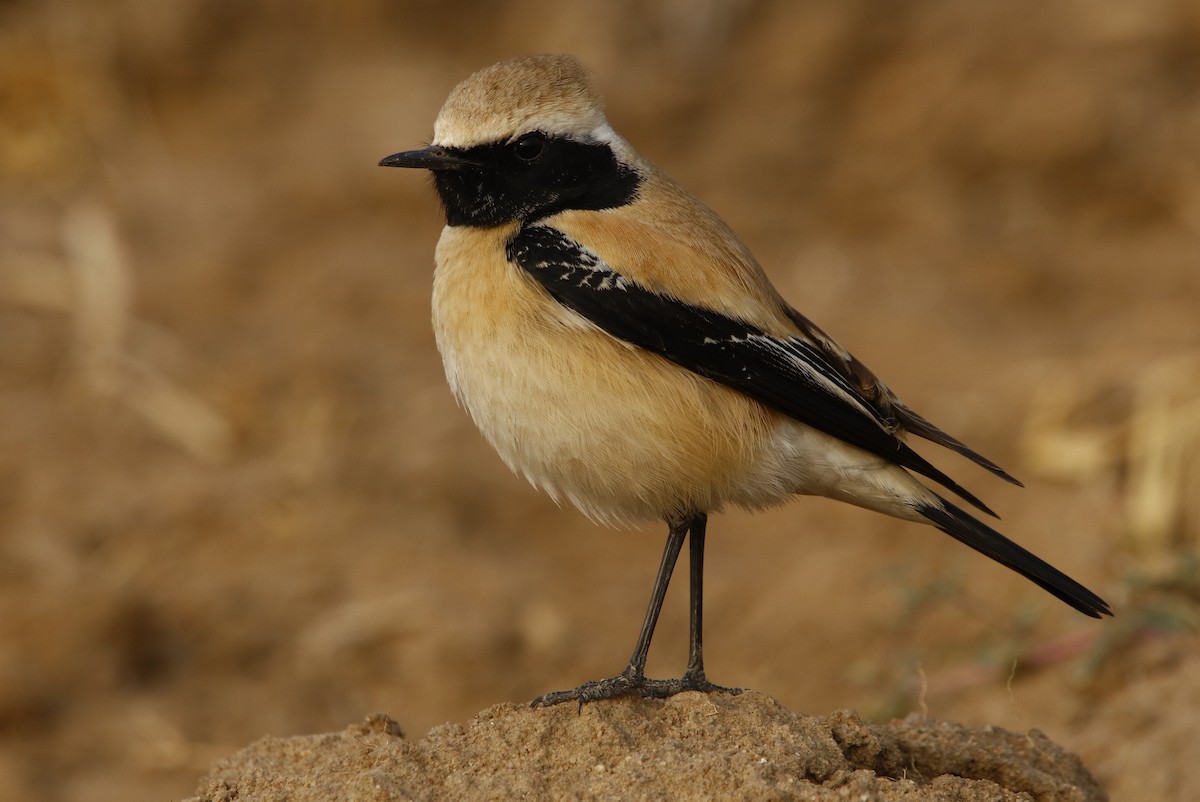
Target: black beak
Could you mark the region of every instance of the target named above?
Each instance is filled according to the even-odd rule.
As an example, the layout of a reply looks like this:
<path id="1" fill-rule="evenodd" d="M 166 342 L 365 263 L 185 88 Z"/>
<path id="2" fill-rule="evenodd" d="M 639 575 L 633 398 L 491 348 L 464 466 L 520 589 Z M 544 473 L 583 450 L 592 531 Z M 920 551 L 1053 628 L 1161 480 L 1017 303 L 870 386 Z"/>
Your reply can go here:
<path id="1" fill-rule="evenodd" d="M 439 146 L 430 146 L 422 149 L 397 153 L 386 157 L 379 162 L 379 166 L 426 169 L 434 171 L 445 170 L 456 170 L 475 165 L 476 163 L 446 148 Z"/>

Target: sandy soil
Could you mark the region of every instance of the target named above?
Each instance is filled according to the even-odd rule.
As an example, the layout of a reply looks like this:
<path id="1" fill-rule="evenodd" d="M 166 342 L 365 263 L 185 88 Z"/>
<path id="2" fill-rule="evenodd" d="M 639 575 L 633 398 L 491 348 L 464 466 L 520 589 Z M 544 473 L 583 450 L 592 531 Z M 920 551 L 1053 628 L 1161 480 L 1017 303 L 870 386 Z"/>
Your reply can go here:
<path id="1" fill-rule="evenodd" d="M 915 408 L 1025 480 L 1013 489 L 950 456 L 925 452 L 1001 513 L 1003 530 L 1107 597 L 1119 616 L 1097 625 L 933 531 L 811 499 L 763 515 L 720 514 L 710 524 L 705 654 L 713 681 L 750 687 L 814 716 L 849 707 L 879 723 L 914 712 L 971 726 L 1040 731 L 1084 762 L 1115 799 L 1186 800 L 1196 797 L 1200 602 L 1200 412 L 1200 14 L 1190 2 L 801 2 L 607 3 L 259 0 L 229 5 L 189 0 L 13 0 L 0 6 L 0 770 L 0 798 L 69 802 L 185 798 L 215 762 L 262 738 L 334 731 L 384 710 L 412 734 L 619 670 L 633 646 L 664 532 L 602 530 L 533 492 L 492 454 L 447 392 L 428 325 L 432 251 L 441 222 L 425 181 L 373 166 L 381 156 L 422 143 L 449 87 L 476 68 L 511 54 L 572 51 L 593 67 L 615 127 L 731 221 L 790 300 L 855 352 Z M 685 594 L 673 588 L 650 660 L 651 675 L 678 675 L 686 652 Z"/>
<path id="2" fill-rule="evenodd" d="M 244 799 L 314 801 L 344 798 L 391 800 L 492 799 L 650 800 L 667 799 L 809 800 L 820 802 L 837 800 L 1001 802 L 1035 799 L 1041 802 L 1100 802 L 1108 798 L 1076 757 L 1059 749 L 1037 730 L 1023 736 L 992 728 L 970 729 L 917 717 L 885 725 L 869 725 L 847 710 L 819 718 L 795 715 L 761 694 L 749 692 L 736 697 L 685 693 L 664 701 L 627 700 L 589 705 L 579 712 L 567 705 L 541 711 L 509 704 L 487 709 L 468 724 L 439 727 L 414 745 L 406 742 L 399 724 L 381 714 L 337 734 L 262 740 L 214 767 L 191 802 L 227 802 Z"/>

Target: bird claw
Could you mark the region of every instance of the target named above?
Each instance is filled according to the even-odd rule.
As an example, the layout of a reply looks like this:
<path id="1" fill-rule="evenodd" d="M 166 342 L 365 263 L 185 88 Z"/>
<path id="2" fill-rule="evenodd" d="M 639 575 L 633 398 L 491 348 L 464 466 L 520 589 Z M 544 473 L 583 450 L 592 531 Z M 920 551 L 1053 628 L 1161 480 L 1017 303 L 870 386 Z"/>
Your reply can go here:
<path id="1" fill-rule="evenodd" d="M 665 699 L 685 691 L 695 691 L 703 693 L 724 693 L 732 695 L 740 694 L 743 689 L 718 686 L 708 681 L 703 674 L 686 674 L 683 678 L 662 680 L 626 673 L 600 681 L 589 681 L 574 689 L 548 693 L 535 698 L 531 703 L 531 707 L 547 707 L 570 701 L 577 701 L 579 711 L 585 703 L 624 696 L 638 696 L 645 698 Z"/>

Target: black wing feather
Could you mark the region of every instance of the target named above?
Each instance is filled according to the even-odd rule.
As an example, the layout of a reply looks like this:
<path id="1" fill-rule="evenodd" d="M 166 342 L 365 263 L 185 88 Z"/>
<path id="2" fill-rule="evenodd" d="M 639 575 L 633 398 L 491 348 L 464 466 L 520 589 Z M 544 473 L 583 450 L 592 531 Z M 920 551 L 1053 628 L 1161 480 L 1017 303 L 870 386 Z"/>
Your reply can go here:
<path id="1" fill-rule="evenodd" d="M 813 344 L 798 338 L 775 338 L 749 323 L 649 290 L 621 276 L 594 254 L 547 224 L 522 227 L 509 242 L 506 256 L 535 279 L 554 298 L 615 337 L 659 355 L 691 371 L 739 391 L 780 412 L 850 444 L 894 462 L 939 483 L 988 514 L 995 515 L 988 507 L 901 441 L 878 410 L 865 401 L 847 377 L 832 367 Z"/>
<path id="2" fill-rule="evenodd" d="M 795 309 L 785 306 L 785 312 L 803 333 L 819 346 L 821 360 L 856 388 L 856 394 L 868 404 L 874 412 L 894 430 L 901 429 L 959 453 L 997 476 L 1018 486 L 1022 486 L 1021 482 L 993 462 L 934 425 L 898 400 L 861 361 L 835 343 L 822 329 Z"/>

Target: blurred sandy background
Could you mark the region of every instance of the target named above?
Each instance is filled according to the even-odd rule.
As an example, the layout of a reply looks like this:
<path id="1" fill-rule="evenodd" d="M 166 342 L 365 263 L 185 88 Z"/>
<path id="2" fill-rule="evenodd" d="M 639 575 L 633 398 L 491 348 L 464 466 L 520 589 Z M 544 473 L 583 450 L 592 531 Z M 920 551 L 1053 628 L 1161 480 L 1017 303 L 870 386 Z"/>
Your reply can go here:
<path id="1" fill-rule="evenodd" d="M 1018 2 L 622 2 L 7 0 L 0 12 L 0 799 L 159 800 L 187 796 L 208 764 L 261 736 L 337 730 L 375 710 L 391 713 L 414 738 L 433 725 L 619 670 L 633 645 L 665 532 L 601 530 L 532 491 L 493 455 L 447 392 L 427 321 L 433 250 L 441 222 L 434 195 L 421 176 L 375 168 L 379 157 L 426 142 L 439 105 L 456 81 L 503 56 L 570 51 L 592 66 L 615 128 L 722 213 L 753 249 L 786 296 L 862 358 L 915 408 L 1026 480 L 1021 491 L 943 453 L 933 457 L 1003 514 L 1003 530 L 1109 598 L 1120 615 L 1098 625 L 934 531 L 814 499 L 759 516 L 721 515 L 710 526 L 707 610 L 709 674 L 715 681 L 753 687 L 811 714 L 850 706 L 878 719 L 918 710 L 968 723 L 1042 729 L 1086 760 L 1117 798 L 1190 799 L 1200 785 L 1193 749 L 1200 732 L 1197 548 L 1200 510 L 1200 6 L 1186 0 Z M 651 674 L 679 674 L 686 654 L 685 581 L 670 596 L 649 666 Z"/>

